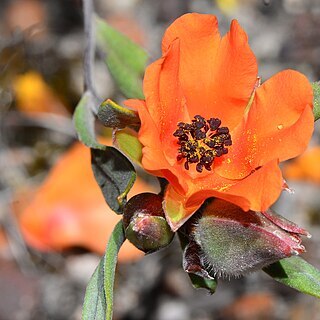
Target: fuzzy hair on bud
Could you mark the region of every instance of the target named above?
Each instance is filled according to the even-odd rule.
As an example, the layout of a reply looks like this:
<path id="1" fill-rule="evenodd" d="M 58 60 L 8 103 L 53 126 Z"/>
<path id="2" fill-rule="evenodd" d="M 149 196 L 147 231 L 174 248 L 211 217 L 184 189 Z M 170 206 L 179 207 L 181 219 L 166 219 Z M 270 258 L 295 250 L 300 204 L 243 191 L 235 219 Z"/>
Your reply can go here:
<path id="1" fill-rule="evenodd" d="M 306 250 L 301 244 L 301 239 L 297 233 L 289 232 L 278 226 L 261 213 L 252 211 L 245 212 L 240 208 L 235 205 L 223 200 L 215 199 L 205 208 L 202 215 L 193 228 L 193 235 L 194 239 L 201 249 L 202 259 L 210 273 L 217 277 L 238 277 L 245 274 L 265 267 L 281 259 L 302 253 Z"/>

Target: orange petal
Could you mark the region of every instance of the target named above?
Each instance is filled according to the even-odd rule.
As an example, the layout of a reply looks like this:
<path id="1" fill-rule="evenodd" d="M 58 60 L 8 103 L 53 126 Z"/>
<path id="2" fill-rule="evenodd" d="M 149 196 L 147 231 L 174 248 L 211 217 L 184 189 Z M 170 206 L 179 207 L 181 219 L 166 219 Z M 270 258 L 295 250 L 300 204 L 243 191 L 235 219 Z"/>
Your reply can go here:
<path id="1" fill-rule="evenodd" d="M 103 254 L 106 244 L 115 224 L 120 220 L 121 216 L 117 215 L 108 207 L 94 178 L 90 165 L 90 152 L 88 148 L 78 142 L 61 157 L 60 161 L 52 169 L 49 175 L 43 184 L 35 194 L 34 199 L 22 208 L 21 212 L 18 216 L 20 226 L 25 237 L 29 244 L 41 250 L 51 251 L 55 250 L 59 251 L 75 246 L 84 248 Z M 140 257 L 141 253 L 126 241 L 120 255 L 120 260 L 124 261 Z M 144 182 L 141 178 L 138 178 L 128 196 L 147 191 L 157 192 L 157 188 Z"/>
<path id="2" fill-rule="evenodd" d="M 161 143 L 161 147 L 171 164 L 176 162 L 177 138 L 173 137 L 173 133 L 177 128 L 177 123 L 180 121 L 189 121 L 185 104 L 185 99 L 181 91 L 179 80 L 180 56 L 180 49 L 179 40 L 177 40 L 172 42 L 165 54 L 164 57 L 158 60 L 149 66 L 146 71 L 144 81 L 144 91 L 146 99 L 146 103 L 147 109 L 159 133 L 158 135 Z"/>
<path id="3" fill-rule="evenodd" d="M 245 204 L 237 204 L 236 202 L 232 202 L 240 206 L 245 210 L 264 211 L 268 209 L 278 198 L 280 194 L 283 189 L 283 179 L 281 171 L 278 165 L 278 160 L 274 160 L 269 162 L 241 182 L 234 185 L 230 188 L 229 193 L 236 196 L 241 196 L 247 199 L 249 203 L 249 207 Z"/>
<path id="4" fill-rule="evenodd" d="M 215 190 L 209 189 L 210 182 L 209 178 L 204 188 L 200 191 L 196 192 L 188 199 L 187 204 L 192 206 L 195 202 L 199 202 L 203 199 L 213 196 L 220 198 L 233 203 L 237 205 L 246 211 L 250 209 L 254 211 L 264 211 L 272 205 L 278 198 L 282 190 L 283 180 L 281 171 L 279 168 L 277 159 L 269 162 L 242 180 L 231 180 L 225 179 L 225 182 L 229 181 L 229 185 L 226 184 L 225 187 L 218 190 L 215 186 L 217 182 L 213 180 L 211 183 L 214 186 Z"/>
<path id="5" fill-rule="evenodd" d="M 244 210 L 263 211 L 270 207 L 276 201 L 280 194 L 282 189 L 283 181 L 281 172 L 278 166 L 278 161 L 272 161 L 242 180 L 232 180 L 224 179 L 215 174 L 209 175 L 204 178 L 197 185 L 193 185 L 193 190 L 187 195 L 178 193 L 169 185 L 166 191 L 164 203 L 164 209 L 170 225 L 173 230 L 177 230 L 202 204 L 208 197 L 214 197 L 222 199 L 235 204 Z"/>
<path id="6" fill-rule="evenodd" d="M 184 175 L 178 172 L 177 168 L 171 167 L 170 164 L 165 156 L 159 136 L 160 135 L 156 124 L 151 117 L 147 109 L 145 102 L 140 100 L 128 100 L 124 103 L 130 107 L 134 108 L 138 110 L 141 123 L 141 127 L 139 131 L 139 140 L 144 146 L 142 151 L 143 155 L 142 160 L 142 165 L 145 170 L 156 176 L 165 178 L 179 190 L 183 193 L 187 188 L 186 182 L 184 180 Z M 177 146 L 175 146 L 173 150 L 177 153 Z"/>
<path id="7" fill-rule="evenodd" d="M 160 169 L 168 167 L 168 163 L 164 155 L 159 137 L 159 131 L 154 121 L 151 117 L 147 109 L 145 102 L 140 100 L 127 100 L 126 103 L 127 106 L 137 108 L 141 122 L 141 127 L 139 131 L 139 140 L 144 146 L 142 151 L 143 153 L 142 164 L 145 169 L 156 173 Z"/>
<path id="8" fill-rule="evenodd" d="M 169 184 L 167 187 L 164 198 L 163 207 L 167 220 L 172 230 L 174 231 L 178 230 L 180 226 L 184 224 L 201 205 L 197 204 L 193 206 L 185 207 L 186 200 L 187 198 L 176 192 L 174 188 Z"/>
<path id="9" fill-rule="evenodd" d="M 233 146 L 229 149 L 229 153 L 215 170 L 221 176 L 231 179 L 241 179 L 246 176 L 252 171 L 270 161 L 277 159 L 281 161 L 294 157 L 302 153 L 307 147 L 313 131 L 314 118 L 312 110 L 312 100 L 313 98 L 311 85 L 305 76 L 295 71 L 287 70 L 279 73 L 267 81 L 256 90 L 254 100 L 246 119 L 231 133 L 233 140 Z"/>
<path id="10" fill-rule="evenodd" d="M 221 39 L 219 32 L 217 20 L 215 16 L 194 13 L 184 15 L 175 21 L 167 30 L 164 36 L 162 48 L 165 54 L 172 42 L 178 39 L 180 44 L 179 77 L 175 80 L 180 82 L 183 94 L 185 95 L 190 117 L 199 114 L 207 118 L 214 117 L 220 118 L 224 126 L 232 128 L 241 120 L 242 115 L 255 84 L 257 76 L 257 66 L 256 59 L 248 44 L 247 36 L 236 20 L 231 23 L 230 31 Z"/>
<path id="11" fill-rule="evenodd" d="M 126 105 L 137 110 L 141 121 L 141 127 L 139 131 L 139 139 L 143 146 L 143 151 L 142 164 L 144 169 L 150 172 L 155 175 L 159 176 L 163 176 L 161 172 L 162 169 L 169 167 L 169 163 L 165 157 L 164 154 L 159 136 L 159 131 L 156 125 L 147 109 L 145 102 L 141 100 L 131 100 L 124 101 Z"/>

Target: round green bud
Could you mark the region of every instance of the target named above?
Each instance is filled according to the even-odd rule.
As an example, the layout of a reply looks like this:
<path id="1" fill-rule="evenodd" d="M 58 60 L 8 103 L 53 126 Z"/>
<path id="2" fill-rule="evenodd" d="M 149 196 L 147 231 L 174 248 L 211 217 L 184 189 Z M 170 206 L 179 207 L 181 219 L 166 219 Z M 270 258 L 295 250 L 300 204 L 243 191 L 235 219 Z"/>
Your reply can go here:
<path id="1" fill-rule="evenodd" d="M 170 228 L 165 218 L 163 209 L 162 208 L 162 198 L 160 195 L 149 193 L 142 193 L 131 198 L 127 203 L 124 209 L 123 222 L 126 238 L 139 249 L 147 253 L 150 253 L 158 250 L 170 244 L 173 238 L 174 234 Z"/>

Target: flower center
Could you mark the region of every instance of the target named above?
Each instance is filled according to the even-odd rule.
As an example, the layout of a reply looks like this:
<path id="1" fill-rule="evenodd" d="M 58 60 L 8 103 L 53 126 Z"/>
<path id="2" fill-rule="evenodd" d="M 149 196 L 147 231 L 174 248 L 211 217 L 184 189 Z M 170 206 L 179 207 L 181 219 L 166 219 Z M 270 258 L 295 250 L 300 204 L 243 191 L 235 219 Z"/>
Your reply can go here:
<path id="1" fill-rule="evenodd" d="M 189 170 L 189 164 L 192 163 L 196 164 L 196 169 L 200 174 L 204 168 L 210 172 L 215 158 L 228 153 L 228 149 L 225 147 L 233 145 L 232 144 L 231 136 L 227 127 L 220 127 L 221 123 L 221 120 L 217 118 L 211 118 L 208 120 L 199 115 L 195 115 L 191 123 L 178 122 L 178 129 L 172 134 L 178 138 L 178 143 L 180 146 L 178 150 L 177 160 L 181 161 L 185 158 L 184 166 L 186 170 Z"/>

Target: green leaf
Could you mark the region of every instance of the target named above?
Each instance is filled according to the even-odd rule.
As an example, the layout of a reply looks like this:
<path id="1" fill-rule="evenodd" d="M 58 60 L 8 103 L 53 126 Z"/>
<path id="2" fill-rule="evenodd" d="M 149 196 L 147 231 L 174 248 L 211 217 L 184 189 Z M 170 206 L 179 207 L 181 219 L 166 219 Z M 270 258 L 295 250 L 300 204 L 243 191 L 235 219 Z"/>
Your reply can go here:
<path id="1" fill-rule="evenodd" d="M 105 294 L 104 283 L 104 257 L 103 257 L 91 278 L 86 290 L 83 307 L 82 316 L 82 320 L 95 320 L 106 319 L 106 311 L 107 307 Z"/>
<path id="2" fill-rule="evenodd" d="M 138 139 L 137 133 L 129 128 L 124 128 L 126 129 L 116 131 L 114 135 L 115 139 L 115 145 L 126 155 L 135 163 L 141 166 L 142 152 L 142 145 Z"/>
<path id="3" fill-rule="evenodd" d="M 87 287 L 83 307 L 82 316 L 82 320 L 112 320 L 113 308 L 113 295 L 115 272 L 118 253 L 125 239 L 125 237 L 122 222 L 121 220 L 115 227 L 107 245 L 106 251 L 94 273 Z"/>
<path id="4" fill-rule="evenodd" d="M 121 219 L 116 226 L 109 240 L 104 258 L 104 288 L 106 300 L 107 307 L 106 316 L 106 320 L 112 320 L 113 308 L 113 296 L 114 284 L 115 272 L 117 260 L 117 256 L 120 249 L 122 245 L 125 240 L 125 237 L 122 220 Z"/>
<path id="5" fill-rule="evenodd" d="M 93 172 L 97 182 L 100 187 L 106 201 L 111 209 L 117 213 L 121 214 L 126 201 L 126 197 L 132 186 L 136 178 L 135 169 L 129 160 L 121 153 L 116 149 L 112 147 L 106 147 L 106 150 L 91 149 L 91 160 Z"/>
<path id="6" fill-rule="evenodd" d="M 87 146 L 92 148 L 104 150 L 106 147 L 96 141 L 94 126 L 95 118 L 93 112 L 92 113 L 94 103 L 92 95 L 88 92 L 85 92 L 82 97 L 77 106 L 74 113 L 73 119 L 76 130 L 78 135 L 78 139 L 82 142 Z"/>
<path id="7" fill-rule="evenodd" d="M 320 83 L 319 81 L 317 82 L 313 82 L 312 84 L 314 96 L 313 102 L 314 108 L 314 110 L 313 108 L 315 120 L 316 122 L 319 118 L 320 120 Z"/>
<path id="8" fill-rule="evenodd" d="M 142 79 L 148 58 L 147 53 L 139 46 L 133 42 L 126 36 L 114 29 L 101 19 L 97 18 L 96 21 L 96 29 L 97 41 L 102 50 L 106 52 L 106 63 L 110 71 L 110 72 L 122 93 L 129 98 L 139 98 L 143 100 Z"/>
<path id="9" fill-rule="evenodd" d="M 320 271 L 311 265 L 300 257 L 293 256 L 289 258 L 283 259 L 263 269 L 263 271 L 276 280 L 301 292 L 320 298 Z"/>
<path id="10" fill-rule="evenodd" d="M 120 90 L 126 98 L 131 98 L 144 99 L 142 87 L 142 77 L 133 71 L 126 65 L 124 61 L 120 59 L 115 53 L 111 51 L 107 54 L 106 63 L 112 76 Z"/>
<path id="11" fill-rule="evenodd" d="M 140 128 L 140 120 L 137 112 L 135 111 L 121 106 L 109 99 L 108 99 L 102 103 L 99 108 L 98 113 L 98 118 L 106 127 L 117 128 L 123 128 L 129 126 L 135 128 Z"/>

